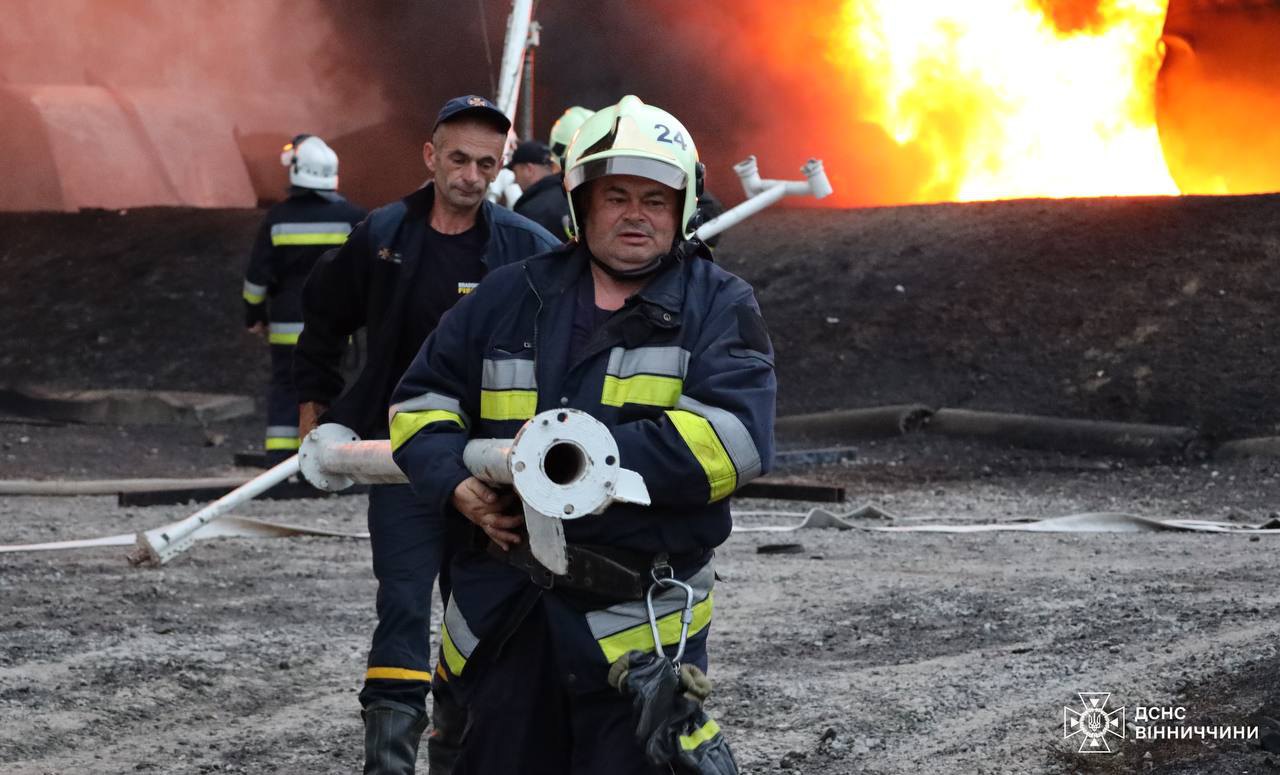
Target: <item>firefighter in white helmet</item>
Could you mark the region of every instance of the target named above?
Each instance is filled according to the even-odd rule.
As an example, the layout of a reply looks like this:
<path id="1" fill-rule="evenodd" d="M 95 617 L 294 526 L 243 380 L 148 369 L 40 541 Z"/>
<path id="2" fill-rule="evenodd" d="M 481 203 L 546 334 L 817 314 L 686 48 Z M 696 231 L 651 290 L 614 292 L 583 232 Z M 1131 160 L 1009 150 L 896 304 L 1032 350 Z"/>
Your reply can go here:
<path id="1" fill-rule="evenodd" d="M 271 207 L 264 218 L 253 247 L 242 288 L 248 331 L 267 338 L 271 347 L 271 376 L 267 399 L 267 426 L 264 443 L 268 464 L 273 465 L 294 454 L 299 446 L 298 407 L 292 374 L 293 352 L 302 328 L 302 290 L 307 276 L 324 251 L 345 243 L 349 232 L 365 217 L 365 211 L 338 195 L 338 156 L 321 138 L 303 133 L 284 146 L 280 163 L 288 168 L 289 184 L 287 198 Z"/>
<path id="2" fill-rule="evenodd" d="M 715 575 L 711 556 L 732 530 L 727 497 L 770 465 L 776 388 L 771 342 L 749 284 L 715 265 L 691 233 L 703 173 L 691 134 L 672 114 L 629 96 L 585 121 L 567 150 L 565 179 L 576 240 L 550 253 L 496 271 L 444 319 L 403 376 L 390 407 L 393 456 L 421 498 L 451 505 L 451 515 L 470 529 L 472 549 L 456 554 L 436 679 L 469 707 L 455 773 L 734 773 L 733 761 L 719 727 L 701 710 Z M 648 485 L 652 506 L 623 505 L 563 523 L 570 572 L 554 575 L 531 555 L 518 502 L 469 475 L 461 453 L 471 438 L 512 438 L 536 412 L 562 408 L 585 411 L 608 426 L 618 445 L 621 465 L 638 472 Z M 644 599 L 653 592 L 653 620 Z"/>
<path id="3" fill-rule="evenodd" d="M 552 126 L 549 138 L 549 146 L 553 158 L 563 171 L 565 153 L 576 132 L 588 118 L 594 115 L 594 111 L 581 106 L 572 106 L 566 110 L 558 120 Z"/>

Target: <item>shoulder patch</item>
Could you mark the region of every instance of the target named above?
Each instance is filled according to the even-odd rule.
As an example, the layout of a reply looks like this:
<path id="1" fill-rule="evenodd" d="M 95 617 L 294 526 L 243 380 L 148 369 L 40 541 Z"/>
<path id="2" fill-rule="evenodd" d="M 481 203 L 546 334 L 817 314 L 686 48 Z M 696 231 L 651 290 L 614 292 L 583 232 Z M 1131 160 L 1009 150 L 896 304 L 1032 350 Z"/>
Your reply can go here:
<path id="1" fill-rule="evenodd" d="M 739 335 L 747 348 L 765 354 L 771 353 L 771 345 L 767 326 L 762 316 L 748 304 L 739 304 L 734 306 L 738 323 Z"/>

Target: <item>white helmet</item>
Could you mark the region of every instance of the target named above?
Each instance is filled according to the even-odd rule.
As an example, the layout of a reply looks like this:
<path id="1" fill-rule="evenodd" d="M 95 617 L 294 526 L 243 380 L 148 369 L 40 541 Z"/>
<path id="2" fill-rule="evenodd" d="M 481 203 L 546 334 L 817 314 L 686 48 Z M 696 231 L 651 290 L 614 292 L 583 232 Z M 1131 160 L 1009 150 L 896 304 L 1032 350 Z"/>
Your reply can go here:
<path id="1" fill-rule="evenodd" d="M 336 190 L 338 186 L 338 158 L 335 152 L 319 137 L 303 134 L 297 136 L 282 149 L 281 164 L 289 169 L 290 184 L 299 187 L 318 190 Z"/>

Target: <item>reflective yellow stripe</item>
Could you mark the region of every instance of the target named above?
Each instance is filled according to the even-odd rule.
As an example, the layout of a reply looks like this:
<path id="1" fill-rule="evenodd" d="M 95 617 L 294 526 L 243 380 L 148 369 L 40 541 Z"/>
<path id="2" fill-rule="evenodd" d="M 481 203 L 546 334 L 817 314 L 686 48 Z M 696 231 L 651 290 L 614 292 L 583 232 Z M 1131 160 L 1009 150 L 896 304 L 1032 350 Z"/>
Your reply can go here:
<path id="1" fill-rule="evenodd" d="M 689 735 L 683 735 L 679 736 L 679 743 L 684 750 L 692 751 L 702 744 L 709 741 L 721 731 L 717 723 L 714 719 L 709 719 L 706 724 Z"/>
<path id="2" fill-rule="evenodd" d="M 645 623 L 604 638 L 597 641 L 610 665 L 631 650 L 649 652 L 655 650 L 649 623 Z M 673 645 L 679 642 L 682 609 L 658 619 L 659 635 L 663 645 Z M 710 622 L 713 608 L 713 595 L 709 594 L 707 598 L 693 607 L 693 619 L 689 631 L 690 637 L 706 628 Z"/>
<path id="3" fill-rule="evenodd" d="M 366 673 L 366 679 L 389 679 L 398 680 L 431 681 L 431 672 L 389 667 L 369 667 Z"/>
<path id="4" fill-rule="evenodd" d="M 284 233 L 280 234 L 273 234 L 271 238 L 273 246 L 296 246 L 319 245 L 342 245 L 347 239 L 347 234 L 339 233 Z"/>
<path id="5" fill-rule="evenodd" d="M 295 437 L 291 438 L 287 437 L 269 437 L 265 439 L 264 448 L 269 451 L 274 450 L 298 450 L 300 447 L 300 440 Z"/>
<path id="6" fill-rule="evenodd" d="M 270 333 L 268 337 L 269 343 L 275 345 L 296 345 L 300 335 L 299 333 Z"/>
<path id="7" fill-rule="evenodd" d="M 481 419 L 502 421 L 509 420 L 527 420 L 536 413 L 537 401 L 537 392 L 530 390 L 515 390 L 495 391 L 481 390 Z"/>
<path id="8" fill-rule="evenodd" d="M 684 440 L 704 470 L 710 486 L 710 503 L 728 496 L 737 488 L 737 472 L 732 460 L 708 420 L 696 414 L 680 410 L 667 412 L 678 432 Z"/>
<path id="9" fill-rule="evenodd" d="M 255 305 L 262 304 L 266 299 L 265 295 L 254 294 L 247 291 L 244 291 L 242 295 L 244 300 L 251 305 Z"/>
<path id="10" fill-rule="evenodd" d="M 605 377 L 601 400 L 604 405 L 619 407 L 626 403 L 639 404 L 661 407 L 675 407 L 684 386 L 680 378 L 642 374 L 624 378 L 609 375 Z"/>
<path id="11" fill-rule="evenodd" d="M 464 428 L 465 424 L 458 414 L 444 410 L 429 410 L 418 412 L 397 412 L 392 419 L 390 430 L 391 447 L 394 452 L 425 426 L 437 422 L 453 422 Z"/>
<path id="12" fill-rule="evenodd" d="M 447 627 L 442 625 L 441 631 L 442 635 L 442 642 L 441 649 L 443 658 L 448 667 L 448 670 L 454 675 L 461 675 L 466 665 L 466 659 L 457 648 L 448 632 Z"/>

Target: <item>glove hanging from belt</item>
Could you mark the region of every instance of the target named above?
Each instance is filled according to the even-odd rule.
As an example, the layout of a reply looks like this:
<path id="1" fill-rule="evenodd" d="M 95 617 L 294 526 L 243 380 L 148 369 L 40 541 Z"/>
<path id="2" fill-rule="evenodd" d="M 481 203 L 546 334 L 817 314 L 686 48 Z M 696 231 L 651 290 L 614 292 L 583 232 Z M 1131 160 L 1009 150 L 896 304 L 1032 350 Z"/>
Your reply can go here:
<path id="1" fill-rule="evenodd" d="M 738 769 L 728 744 L 715 721 L 703 711 L 702 703 L 710 693 L 710 682 L 698 667 L 685 664 L 678 668 L 661 653 L 632 650 L 611 665 L 608 681 L 620 693 L 633 696 L 633 708 L 637 719 L 636 738 L 649 761 L 657 765 L 669 764 L 676 772 L 691 775 L 737 775 Z"/>

